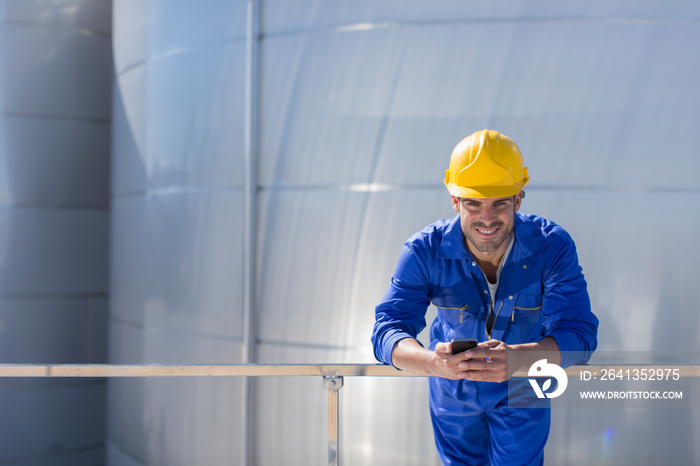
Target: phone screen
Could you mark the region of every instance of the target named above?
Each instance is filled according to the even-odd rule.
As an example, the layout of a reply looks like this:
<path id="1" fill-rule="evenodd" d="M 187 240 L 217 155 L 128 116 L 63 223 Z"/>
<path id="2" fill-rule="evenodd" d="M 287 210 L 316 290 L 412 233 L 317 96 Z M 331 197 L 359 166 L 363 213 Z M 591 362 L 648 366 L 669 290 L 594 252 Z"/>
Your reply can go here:
<path id="1" fill-rule="evenodd" d="M 452 354 L 457 354 L 476 347 L 478 343 L 476 338 L 457 338 L 452 340 Z"/>

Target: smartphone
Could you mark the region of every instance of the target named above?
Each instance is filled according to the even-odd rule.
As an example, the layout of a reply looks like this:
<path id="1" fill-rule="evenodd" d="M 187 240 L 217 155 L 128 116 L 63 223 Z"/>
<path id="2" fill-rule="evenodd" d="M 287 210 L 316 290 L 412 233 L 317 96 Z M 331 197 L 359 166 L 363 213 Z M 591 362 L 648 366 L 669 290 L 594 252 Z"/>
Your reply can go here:
<path id="1" fill-rule="evenodd" d="M 473 348 L 477 346 L 478 342 L 476 338 L 456 338 L 451 340 L 452 346 L 452 354 L 457 354 Z"/>

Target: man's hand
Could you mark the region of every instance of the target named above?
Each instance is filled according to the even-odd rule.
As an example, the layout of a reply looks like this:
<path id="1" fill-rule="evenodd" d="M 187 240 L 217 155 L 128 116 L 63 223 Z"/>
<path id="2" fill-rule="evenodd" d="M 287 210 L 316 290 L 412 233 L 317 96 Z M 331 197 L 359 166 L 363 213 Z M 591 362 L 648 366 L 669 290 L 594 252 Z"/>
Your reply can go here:
<path id="1" fill-rule="evenodd" d="M 458 377 L 474 381 L 501 382 L 508 380 L 519 366 L 519 352 L 513 347 L 497 340 L 489 340 L 478 345 L 477 347 L 460 354 L 462 361 L 458 363 Z"/>
<path id="2" fill-rule="evenodd" d="M 394 352 L 394 363 L 406 370 L 424 375 L 433 376 L 456 380 L 465 379 L 477 381 L 489 381 L 498 382 L 507 380 L 515 369 L 508 371 L 508 353 L 514 349 L 501 341 L 493 340 L 481 343 L 475 348 L 456 354 L 452 354 L 452 343 L 437 343 L 434 353 L 421 347 L 411 339 L 401 340 Z M 421 359 L 422 363 L 416 364 Z"/>
<path id="3" fill-rule="evenodd" d="M 510 345 L 498 340 L 491 340 L 481 343 L 475 348 L 452 355 L 452 343 L 438 343 L 434 352 L 424 348 L 415 340 L 408 338 L 402 340 L 397 343 L 392 354 L 394 364 L 399 368 L 421 375 L 434 376 L 457 380 L 462 379 L 477 381 L 502 382 L 509 379 L 517 370 L 525 369 L 535 362 L 538 355 L 532 351 L 549 351 L 558 353 L 559 349 L 554 338 L 547 337 L 539 342 L 526 344 Z"/>
<path id="4" fill-rule="evenodd" d="M 491 340 L 481 343 L 475 348 L 462 353 L 463 359 L 458 365 L 460 378 L 475 381 L 502 382 L 508 380 L 517 370 L 526 370 L 539 356 L 544 350 L 558 355 L 559 349 L 554 339 L 548 336 L 539 342 L 526 344 L 510 345 L 498 340 Z M 553 361 L 558 364 L 559 360 Z"/>
<path id="5" fill-rule="evenodd" d="M 435 366 L 437 373 L 435 376 L 456 380 L 465 378 L 464 371 L 460 366 L 469 360 L 468 351 L 456 354 L 452 354 L 452 343 L 437 343 L 435 350 Z"/>
<path id="6" fill-rule="evenodd" d="M 420 375 L 446 378 L 451 379 L 460 379 L 465 377 L 459 375 L 461 371 L 458 365 L 465 360 L 464 353 L 452 355 L 452 343 L 437 343 L 435 352 L 423 347 L 415 340 L 410 338 L 405 338 L 397 343 L 392 353 L 392 361 L 396 367 Z"/>

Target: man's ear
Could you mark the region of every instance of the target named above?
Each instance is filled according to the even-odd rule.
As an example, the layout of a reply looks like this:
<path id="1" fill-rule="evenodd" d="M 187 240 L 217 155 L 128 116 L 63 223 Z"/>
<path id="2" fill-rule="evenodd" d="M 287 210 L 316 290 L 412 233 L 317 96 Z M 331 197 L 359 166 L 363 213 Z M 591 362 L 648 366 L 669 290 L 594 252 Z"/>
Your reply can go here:
<path id="1" fill-rule="evenodd" d="M 460 203 L 460 198 L 455 196 L 451 196 L 452 200 L 452 205 L 453 209 L 456 213 L 460 213 L 460 207 L 459 209 Z"/>
<path id="2" fill-rule="evenodd" d="M 522 200 L 524 196 L 524 192 L 522 191 L 520 192 L 514 196 L 514 212 L 518 212 L 522 202 Z"/>

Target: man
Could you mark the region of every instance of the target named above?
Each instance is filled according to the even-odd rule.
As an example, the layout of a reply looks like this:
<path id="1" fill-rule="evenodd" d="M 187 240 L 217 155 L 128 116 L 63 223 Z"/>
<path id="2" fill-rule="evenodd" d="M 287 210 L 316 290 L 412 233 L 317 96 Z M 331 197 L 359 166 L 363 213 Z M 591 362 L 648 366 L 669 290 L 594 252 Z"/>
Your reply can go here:
<path id="1" fill-rule="evenodd" d="M 444 465 L 543 465 L 543 451 L 549 433 L 550 409 L 508 407 L 508 382 L 515 370 L 528 368 L 546 351 L 556 356 L 547 361 L 564 367 L 586 362 L 596 347 L 598 321 L 591 311 L 586 285 L 572 239 L 559 225 L 540 217 L 518 213 L 524 194 L 521 189 L 530 181 L 520 151 L 511 139 L 494 131 L 482 130 L 462 140 L 453 151 L 445 182 L 457 217 L 432 224 L 409 239 L 404 246 L 397 267 L 383 301 L 376 307 L 376 321 L 372 338 L 375 355 L 379 361 L 418 374 L 430 376 L 430 409 L 437 449 Z M 438 309 L 430 330 L 430 349 L 424 348 L 415 338 L 425 326 L 425 313 L 430 302 Z M 451 339 L 474 336 L 480 342 L 476 348 L 453 355 Z"/>

